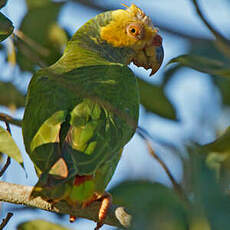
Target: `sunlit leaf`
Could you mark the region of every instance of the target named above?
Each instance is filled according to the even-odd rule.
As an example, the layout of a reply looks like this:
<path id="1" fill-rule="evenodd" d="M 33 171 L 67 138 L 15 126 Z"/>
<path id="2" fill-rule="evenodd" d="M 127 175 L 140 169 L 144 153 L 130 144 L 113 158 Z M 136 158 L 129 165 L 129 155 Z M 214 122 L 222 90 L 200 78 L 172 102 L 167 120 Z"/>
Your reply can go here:
<path id="1" fill-rule="evenodd" d="M 22 164 L 23 162 L 23 160 L 19 149 L 11 136 L 8 131 L 4 129 L 4 128 L 0 126 L 0 152 L 1 152 L 7 155 L 15 160 L 19 163 Z"/>
<path id="2" fill-rule="evenodd" d="M 128 212 L 132 215 L 132 223 L 131 230 L 141 229 L 145 230 L 151 229 L 155 230 L 159 229 L 170 230 L 183 230 L 187 229 L 187 215 L 184 207 L 179 197 L 170 189 L 162 185 L 157 183 L 153 183 L 145 181 L 127 181 L 117 186 L 110 191 L 113 197 L 113 203 L 126 207 Z"/>
<path id="3" fill-rule="evenodd" d="M 0 105 L 2 105 L 8 107 L 12 109 L 23 107 L 25 104 L 25 97 L 12 83 L 8 82 L 0 82 Z"/>
<path id="4" fill-rule="evenodd" d="M 202 146 L 201 148 L 205 153 L 209 153 L 208 154 L 206 161 L 209 167 L 215 169 L 219 177 L 220 170 L 221 167 L 223 167 L 229 170 L 230 168 L 230 126 L 224 133 L 224 134 L 219 137 L 214 141 L 208 144 Z"/>
<path id="5" fill-rule="evenodd" d="M 15 47 L 13 42 L 12 39 L 9 39 L 8 46 L 8 62 L 13 66 L 17 65 L 16 64 L 16 56 Z"/>
<path id="6" fill-rule="evenodd" d="M 54 223 L 43 220 L 37 219 L 38 220 L 27 221 L 29 222 L 24 222 L 20 224 L 17 226 L 17 230 L 71 230 L 68 228 L 64 227 L 60 225 L 54 224 Z"/>
<path id="7" fill-rule="evenodd" d="M 191 55 L 183 55 L 172 59 L 169 63 L 178 63 L 182 65 L 183 66 L 189 67 L 201 72 L 207 73 L 213 75 L 228 77 L 230 77 L 230 68 L 224 63 L 218 60 L 211 59 L 206 57 Z"/>
<path id="8" fill-rule="evenodd" d="M 57 3 L 45 0 L 43 1 L 28 1 L 29 6 L 29 10 L 23 19 L 21 24 L 20 29 L 17 34 L 20 39 L 18 39 L 17 44 L 18 49 L 17 56 L 17 62 L 21 70 L 33 72 L 38 65 L 49 65 L 54 63 L 61 55 L 64 47 L 67 41 L 67 34 L 57 23 L 59 12 L 64 3 Z"/>
<path id="9" fill-rule="evenodd" d="M 12 22 L 5 16 L 1 13 L 0 14 L 0 42 L 4 40 L 13 32 L 14 28 Z"/>
<path id="10" fill-rule="evenodd" d="M 196 216 L 194 215 L 191 221 L 191 223 L 189 227 L 189 230 L 211 230 L 210 225 L 208 221 L 205 217 L 206 216 L 203 216 L 199 214 Z"/>
<path id="11" fill-rule="evenodd" d="M 149 82 L 144 81 L 139 78 L 137 78 L 140 91 L 140 97 L 141 103 L 145 108 L 146 110 L 159 115 L 165 118 L 169 119 L 176 120 L 176 113 L 174 108 L 168 99 L 165 95 L 162 87 L 148 83 Z"/>
<path id="12" fill-rule="evenodd" d="M 213 152 L 217 152 L 221 153 L 228 152 L 230 153 L 230 127 L 225 131 L 226 132 L 214 141 L 214 142 L 205 145 L 202 147 L 208 151 Z"/>

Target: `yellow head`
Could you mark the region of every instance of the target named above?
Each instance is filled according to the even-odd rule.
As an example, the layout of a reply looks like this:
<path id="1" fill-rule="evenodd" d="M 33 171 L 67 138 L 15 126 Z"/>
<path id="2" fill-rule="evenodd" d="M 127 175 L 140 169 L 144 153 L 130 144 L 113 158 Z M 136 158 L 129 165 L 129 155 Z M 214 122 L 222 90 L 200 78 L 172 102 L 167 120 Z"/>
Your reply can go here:
<path id="1" fill-rule="evenodd" d="M 134 55 L 131 56 L 129 62 L 133 61 L 135 65 L 144 67 L 146 69 L 152 68 L 151 76 L 159 69 L 161 65 L 163 60 L 163 56 L 162 39 L 157 30 L 153 25 L 150 18 L 140 9 L 135 5 L 133 4 L 125 10 L 118 10 L 112 11 L 112 20 L 108 24 L 101 28 L 100 33 L 100 38 L 115 47 L 129 47 L 134 51 Z"/>

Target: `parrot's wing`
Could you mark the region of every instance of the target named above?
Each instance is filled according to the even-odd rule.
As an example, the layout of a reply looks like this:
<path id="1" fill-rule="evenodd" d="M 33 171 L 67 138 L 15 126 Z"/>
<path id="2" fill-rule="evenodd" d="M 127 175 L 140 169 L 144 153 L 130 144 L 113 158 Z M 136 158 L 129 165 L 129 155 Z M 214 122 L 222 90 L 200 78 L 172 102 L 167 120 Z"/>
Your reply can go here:
<path id="1" fill-rule="evenodd" d="M 67 180 L 75 175 L 94 174 L 98 167 L 120 150 L 129 140 L 135 132 L 137 122 L 139 99 L 136 80 L 131 70 L 127 67 L 115 64 L 106 66 L 94 66 L 82 67 L 67 73 L 56 75 L 47 70 L 43 70 L 33 77 L 28 91 L 27 104 L 23 121 L 23 132 L 26 148 L 32 160 L 41 172 L 52 173 L 62 176 L 65 175 Z M 35 116 L 37 120 L 32 120 Z M 64 160 L 59 161 L 60 158 Z"/>
<path id="2" fill-rule="evenodd" d="M 22 126 L 23 137 L 26 150 L 33 162 L 38 173 L 46 171 L 56 162 L 59 157 L 59 154 L 54 154 L 58 148 L 59 136 L 60 129 L 62 124 L 65 120 L 70 106 L 72 97 L 71 93 L 60 85 L 55 83 L 55 78 L 59 77 L 49 70 L 44 69 L 37 72 L 33 77 L 29 85 L 25 109 Z"/>

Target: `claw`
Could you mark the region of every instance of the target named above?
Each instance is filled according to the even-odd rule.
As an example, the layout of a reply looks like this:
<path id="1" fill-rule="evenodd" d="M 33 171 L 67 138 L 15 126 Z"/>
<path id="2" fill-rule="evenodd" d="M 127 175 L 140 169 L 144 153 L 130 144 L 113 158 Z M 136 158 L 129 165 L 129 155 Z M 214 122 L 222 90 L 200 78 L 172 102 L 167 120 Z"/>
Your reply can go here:
<path id="1" fill-rule="evenodd" d="M 103 223 L 99 222 L 98 221 L 97 225 L 94 230 L 99 230 L 103 225 Z"/>
<path id="2" fill-rule="evenodd" d="M 100 193 L 100 195 L 95 193 L 94 195 L 90 200 L 86 201 L 82 204 L 82 208 L 85 208 L 95 201 L 101 201 L 101 205 L 98 214 L 98 221 L 95 229 L 93 230 L 99 230 L 103 225 L 103 223 L 107 215 L 108 211 L 109 208 L 112 203 L 112 198 L 111 194 L 105 192 L 101 195 Z M 70 215 L 69 220 L 70 222 L 74 222 L 76 220 L 76 216 L 74 216 Z"/>
<path id="3" fill-rule="evenodd" d="M 75 221 L 77 217 L 75 216 L 70 215 L 69 217 L 69 221 L 72 223 L 75 222 Z"/>
<path id="4" fill-rule="evenodd" d="M 112 198 L 111 194 L 105 192 L 100 199 L 102 200 L 100 209 L 99 210 L 98 216 L 99 222 L 98 222 L 96 227 L 95 230 L 99 230 L 103 225 L 103 222 L 107 215 L 108 211 L 109 208 L 112 203 Z"/>

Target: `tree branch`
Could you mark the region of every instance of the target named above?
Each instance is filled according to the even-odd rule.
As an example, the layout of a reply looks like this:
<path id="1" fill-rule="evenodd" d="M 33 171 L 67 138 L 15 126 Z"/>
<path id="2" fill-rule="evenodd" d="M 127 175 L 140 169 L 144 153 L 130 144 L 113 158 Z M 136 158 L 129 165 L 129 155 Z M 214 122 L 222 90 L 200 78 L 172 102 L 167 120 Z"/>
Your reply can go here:
<path id="1" fill-rule="evenodd" d="M 147 146 L 149 152 L 161 166 L 164 170 L 169 178 L 172 184 L 175 191 L 182 200 L 187 202 L 187 197 L 186 197 L 184 192 L 181 186 L 176 181 L 174 177 L 167 166 L 161 158 L 156 154 L 151 145 L 150 141 L 146 138 L 144 132 L 143 134 L 143 129 L 139 129 L 141 128 L 137 129 L 137 133 L 145 142 Z"/>
<path id="2" fill-rule="evenodd" d="M 50 54 L 50 50 L 49 50 L 43 46 L 39 43 L 35 41 L 23 33 L 22 31 L 18 30 L 14 30 L 14 35 L 16 36 L 26 43 L 29 47 L 33 47 L 33 48 L 36 52 L 42 56 L 46 57 Z"/>
<path id="3" fill-rule="evenodd" d="M 69 206 L 66 202 L 62 201 L 58 202 L 54 205 L 52 205 L 46 201 L 45 201 L 39 197 L 30 200 L 30 195 L 33 187 L 14 184 L 0 181 L 0 201 L 24 205 L 45 210 L 47 211 L 65 214 L 71 215 L 92 220 L 94 221 L 98 221 L 98 213 L 101 203 L 96 201 L 89 206 L 85 208 L 77 207 L 73 207 Z M 124 208 L 113 205 L 110 209 L 104 223 L 110 225 L 120 227 L 129 227 L 131 220 L 131 216 L 125 212 Z"/>
<path id="4" fill-rule="evenodd" d="M 6 218 L 3 219 L 1 225 L 0 226 L 0 230 L 1 230 L 6 226 L 10 219 L 13 215 L 13 213 L 9 212 L 6 217 Z"/>
<path id="5" fill-rule="evenodd" d="M 9 166 L 11 162 L 11 158 L 8 156 L 5 164 L 1 170 L 0 171 L 0 177 L 2 177 L 2 176 L 5 172 L 6 170 Z"/>
<path id="6" fill-rule="evenodd" d="M 230 57 L 229 53 L 230 51 L 230 41 L 226 38 L 216 29 L 214 27 L 206 18 L 203 13 L 199 5 L 197 0 L 192 0 L 192 2 L 195 7 L 196 11 L 198 15 L 202 21 L 207 27 L 214 36 L 216 37 L 217 41 L 219 41 L 219 45 L 217 42 L 217 47 L 226 55 L 224 56 Z"/>
<path id="7" fill-rule="evenodd" d="M 1 170 L 0 173 L 0 177 L 3 175 L 9 166 L 11 162 L 11 159 L 8 155 L 7 160 L 4 166 Z M 9 123 L 7 122 L 9 121 L 5 121 L 5 123 L 7 130 L 8 131 L 10 135 L 12 135 Z"/>
<path id="8" fill-rule="evenodd" d="M 0 113 L 0 120 L 6 122 L 10 123 L 17 126 L 21 127 L 22 123 L 21 125 L 22 121 L 18 119 L 14 119 L 14 118 L 4 113 Z"/>
<path id="9" fill-rule="evenodd" d="M 216 38 L 221 40 L 228 45 L 229 45 L 229 40 L 224 37 L 220 32 L 215 29 L 213 25 L 207 20 L 202 11 L 200 8 L 199 4 L 198 4 L 197 0 L 192 0 L 193 3 L 195 7 L 197 13 L 200 18 L 207 27 L 213 34 Z"/>
<path id="10" fill-rule="evenodd" d="M 150 142 L 146 139 L 144 139 L 145 141 L 149 152 L 156 160 L 161 166 L 164 170 L 169 178 L 172 184 L 174 189 L 179 195 L 182 199 L 185 199 L 185 196 L 183 191 L 181 187 L 176 181 L 174 177 L 170 171 L 167 166 L 164 162 L 155 152 L 151 146 Z"/>

